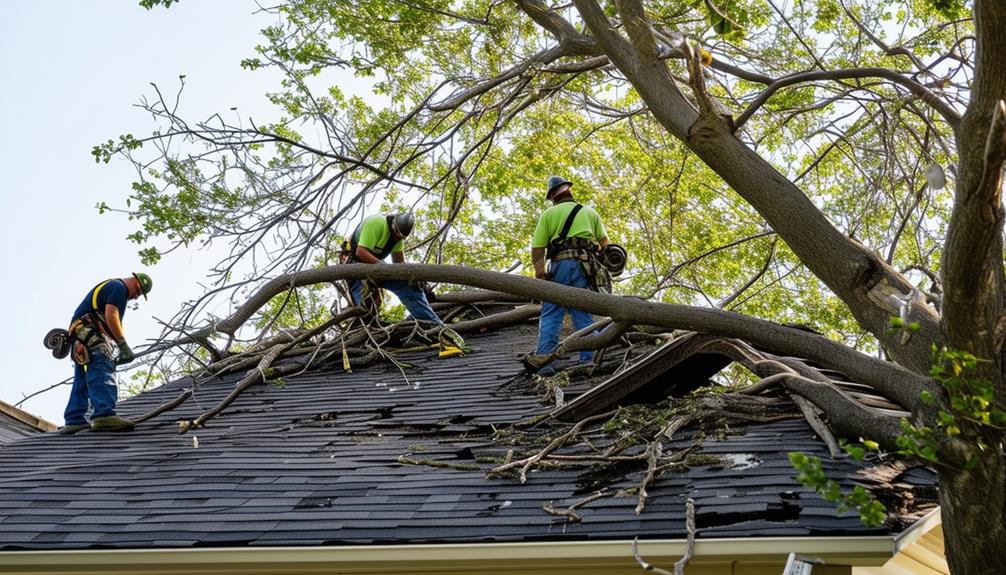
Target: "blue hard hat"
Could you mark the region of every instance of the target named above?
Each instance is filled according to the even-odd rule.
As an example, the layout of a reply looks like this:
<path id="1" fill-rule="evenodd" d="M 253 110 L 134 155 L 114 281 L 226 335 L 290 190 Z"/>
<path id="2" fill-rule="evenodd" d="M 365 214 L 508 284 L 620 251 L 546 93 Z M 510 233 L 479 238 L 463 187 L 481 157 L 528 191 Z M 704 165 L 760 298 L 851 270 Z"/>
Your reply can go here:
<path id="1" fill-rule="evenodd" d="M 560 176 L 551 176 L 548 181 L 548 190 L 545 198 L 550 200 L 555 190 L 562 186 L 567 184 L 571 186 L 574 184 L 570 181 Z"/>

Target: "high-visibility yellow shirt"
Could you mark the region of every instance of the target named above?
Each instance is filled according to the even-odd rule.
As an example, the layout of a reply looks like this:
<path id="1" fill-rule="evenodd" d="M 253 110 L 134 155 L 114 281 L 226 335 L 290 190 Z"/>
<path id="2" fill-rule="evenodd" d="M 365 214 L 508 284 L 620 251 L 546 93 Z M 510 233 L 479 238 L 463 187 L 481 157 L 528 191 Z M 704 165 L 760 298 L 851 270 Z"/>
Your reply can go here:
<path id="1" fill-rule="evenodd" d="M 577 204 L 572 201 L 558 203 L 544 211 L 540 217 L 534 233 L 532 244 L 532 248 L 544 248 L 553 240 L 558 237 L 570 212 Z M 594 209 L 589 206 L 585 206 L 576 214 L 566 238 L 584 238 L 598 243 L 607 238 L 606 231 L 599 215 Z"/>

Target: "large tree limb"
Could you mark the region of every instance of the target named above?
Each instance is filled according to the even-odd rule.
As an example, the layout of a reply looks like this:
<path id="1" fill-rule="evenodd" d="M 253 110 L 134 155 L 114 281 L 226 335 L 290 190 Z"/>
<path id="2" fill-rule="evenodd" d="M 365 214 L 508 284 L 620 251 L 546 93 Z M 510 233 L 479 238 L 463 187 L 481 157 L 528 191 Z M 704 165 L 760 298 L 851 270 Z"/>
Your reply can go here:
<path id="1" fill-rule="evenodd" d="M 844 301 L 858 322 L 879 339 L 898 362 L 922 374 L 928 370 L 931 343 L 942 343 L 938 316 L 927 306 L 916 306 L 914 320 L 921 328 L 908 342 L 902 343 L 888 331 L 888 318 L 898 310 L 890 305 L 889 294 L 910 294 L 914 287 L 900 274 L 867 248 L 841 233 L 799 188 L 730 132 L 726 123 L 710 115 L 700 116 L 678 89 L 661 60 L 637 52 L 615 29 L 594 0 L 574 0 L 577 9 L 605 52 L 638 91 L 656 120 L 672 135 L 684 142 L 732 188 L 760 213 L 807 267 Z"/>
<path id="2" fill-rule="evenodd" d="M 882 78 L 906 88 L 913 94 L 921 99 L 940 114 L 955 131 L 959 126 L 961 119 L 960 114 L 929 89 L 900 71 L 877 67 L 864 67 L 838 70 L 814 71 L 793 74 L 777 79 L 752 101 L 735 122 L 735 129 L 739 129 L 744 123 L 780 89 L 797 84 L 819 80 L 834 80 Z"/>
<path id="3" fill-rule="evenodd" d="M 350 279 L 429 281 L 451 283 L 485 289 L 501 290 L 533 300 L 546 301 L 610 317 L 617 322 L 665 327 L 735 337 L 778 353 L 806 358 L 841 372 L 855 380 L 873 387 L 907 407 L 917 404 L 918 393 L 931 385 L 929 378 L 912 372 L 898 365 L 873 358 L 818 335 L 729 311 L 646 301 L 631 297 L 623 297 L 570 287 L 527 277 L 456 266 L 413 264 L 376 265 L 352 264 L 306 270 L 278 277 L 265 284 L 228 318 L 216 324 L 215 330 L 232 335 L 262 307 L 278 294 L 292 287 Z"/>

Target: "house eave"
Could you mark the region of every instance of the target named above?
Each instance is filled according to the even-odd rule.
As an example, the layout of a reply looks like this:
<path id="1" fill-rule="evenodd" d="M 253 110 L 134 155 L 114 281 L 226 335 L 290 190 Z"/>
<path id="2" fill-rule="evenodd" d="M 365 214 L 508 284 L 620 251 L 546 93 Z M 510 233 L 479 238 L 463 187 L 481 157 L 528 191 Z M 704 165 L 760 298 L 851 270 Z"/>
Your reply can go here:
<path id="1" fill-rule="evenodd" d="M 19 551 L 0 552 L 0 568 L 7 575 L 129 573 L 173 575 L 281 574 L 427 572 L 450 573 L 485 572 L 541 572 L 578 570 L 582 572 L 639 572 L 632 551 L 632 540 L 580 542 L 486 543 L 459 544 L 272 547 L 182 548 L 109 550 Z M 895 554 L 894 536 L 705 539 L 696 542 L 691 565 L 782 564 L 790 552 L 815 556 L 835 565 L 881 566 Z M 685 542 L 680 540 L 646 540 L 639 543 L 639 551 L 648 563 L 669 567 L 685 553 Z"/>

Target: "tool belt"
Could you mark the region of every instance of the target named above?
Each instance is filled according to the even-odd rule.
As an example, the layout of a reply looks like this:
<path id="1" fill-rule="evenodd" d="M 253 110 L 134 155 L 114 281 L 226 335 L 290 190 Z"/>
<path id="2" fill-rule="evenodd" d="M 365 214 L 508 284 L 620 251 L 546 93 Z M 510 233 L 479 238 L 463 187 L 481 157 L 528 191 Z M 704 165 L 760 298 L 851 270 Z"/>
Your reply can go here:
<path id="1" fill-rule="evenodd" d="M 587 279 L 591 290 L 606 293 L 611 293 L 611 275 L 602 263 L 595 243 L 585 238 L 568 238 L 556 243 L 551 261 L 555 262 L 570 259 L 578 260 Z"/>
<path id="2" fill-rule="evenodd" d="M 593 257 L 597 252 L 597 245 L 593 242 L 585 238 L 568 238 L 560 242 L 556 243 L 553 252 L 552 261 L 557 261 L 567 259 L 578 259 L 585 260 Z"/>
<path id="3" fill-rule="evenodd" d="M 99 352 L 110 358 L 112 354 L 113 345 L 111 337 L 107 334 L 102 322 L 96 319 L 89 314 L 73 322 L 68 330 L 71 341 L 71 353 L 73 361 L 81 366 L 89 363 L 92 352 Z"/>
<path id="4" fill-rule="evenodd" d="M 351 286 L 353 281 L 358 281 L 362 282 L 361 299 L 360 305 L 367 309 L 369 316 L 376 317 L 383 303 L 383 294 L 381 289 L 376 282 L 366 279 L 361 280 L 343 280 L 345 283 L 345 294 L 349 300 L 351 305 L 353 304 Z M 349 239 L 342 242 L 339 254 L 339 260 L 340 264 L 350 264 L 359 262 L 356 256 L 356 245 Z"/>

